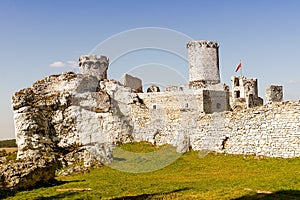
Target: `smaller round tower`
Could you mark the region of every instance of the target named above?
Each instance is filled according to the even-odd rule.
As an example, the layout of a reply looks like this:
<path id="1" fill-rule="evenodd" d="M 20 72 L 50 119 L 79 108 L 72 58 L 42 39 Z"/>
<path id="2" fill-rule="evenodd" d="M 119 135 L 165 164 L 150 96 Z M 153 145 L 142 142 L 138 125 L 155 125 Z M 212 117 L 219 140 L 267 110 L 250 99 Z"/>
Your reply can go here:
<path id="1" fill-rule="evenodd" d="M 218 52 L 219 44 L 215 42 L 209 41 L 189 41 L 187 44 L 188 53 L 189 67 L 189 83 L 190 87 L 197 88 L 202 88 L 211 85 L 220 83 L 219 64 L 219 56 Z"/>
<path id="2" fill-rule="evenodd" d="M 106 79 L 107 77 L 107 72 L 109 64 L 109 60 L 106 56 L 102 56 L 102 55 L 98 57 L 95 55 L 84 55 L 79 57 L 79 65 L 80 71 L 82 74 L 86 74 L 96 76 L 99 80 Z"/>

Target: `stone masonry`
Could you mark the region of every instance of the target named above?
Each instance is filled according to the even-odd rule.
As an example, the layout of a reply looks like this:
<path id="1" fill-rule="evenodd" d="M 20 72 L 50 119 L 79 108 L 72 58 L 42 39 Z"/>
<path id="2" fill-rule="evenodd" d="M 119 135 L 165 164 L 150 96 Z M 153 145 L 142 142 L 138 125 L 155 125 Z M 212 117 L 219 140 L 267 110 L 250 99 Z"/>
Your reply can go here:
<path id="1" fill-rule="evenodd" d="M 143 92 L 142 84 L 142 80 L 136 77 L 132 76 L 128 74 L 124 74 L 122 77 L 124 86 L 129 87 L 135 91 L 138 92 Z"/>
<path id="2" fill-rule="evenodd" d="M 231 101 L 230 99 L 231 104 L 231 107 L 234 108 L 241 106 L 245 106 L 247 108 L 263 105 L 263 99 L 258 96 L 258 82 L 256 78 L 249 78 L 242 76 L 233 76 L 231 78 L 232 88 Z"/>
<path id="3" fill-rule="evenodd" d="M 266 90 L 266 94 L 265 96 L 267 104 L 269 102 L 279 102 L 283 101 L 283 88 L 282 86 L 278 86 L 273 85 L 269 86 Z"/>
<path id="4" fill-rule="evenodd" d="M 99 80 L 108 78 L 107 77 L 107 72 L 109 63 L 109 59 L 105 56 L 102 56 L 98 57 L 95 55 L 83 55 L 85 56 L 80 56 L 79 61 L 79 67 L 82 74 L 87 74 L 96 76 Z"/>
<path id="5" fill-rule="evenodd" d="M 215 42 L 207 41 L 190 41 L 187 45 L 188 52 L 189 68 L 190 71 L 189 76 L 189 82 L 190 86 L 196 87 L 202 87 L 208 84 L 215 84 L 220 83 L 219 64 L 219 57 L 218 52 L 219 44 Z"/>
<path id="6" fill-rule="evenodd" d="M 284 158 L 300 156 L 300 101 L 275 103 L 263 106 L 246 109 L 239 111 L 231 111 L 209 114 L 200 113 L 198 108 L 192 106 L 185 108 L 181 103 L 182 101 L 172 95 L 164 105 L 170 104 L 163 108 L 158 105 L 156 108 L 151 108 L 152 102 L 145 101 L 146 108 L 142 110 L 132 106 L 132 118 L 134 126 L 134 139 L 140 141 L 148 141 L 160 145 L 168 143 L 177 146 L 183 142 L 177 141 L 178 135 L 186 135 L 187 143 L 190 144 L 190 148 L 196 150 L 205 150 L 235 154 L 261 155 L 272 157 L 284 157 Z"/>

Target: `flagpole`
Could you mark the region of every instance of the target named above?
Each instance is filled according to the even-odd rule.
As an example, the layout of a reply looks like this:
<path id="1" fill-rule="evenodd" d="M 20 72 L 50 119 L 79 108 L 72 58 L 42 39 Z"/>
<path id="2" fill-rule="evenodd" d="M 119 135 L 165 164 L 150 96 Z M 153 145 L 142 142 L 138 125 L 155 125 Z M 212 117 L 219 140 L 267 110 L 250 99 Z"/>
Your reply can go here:
<path id="1" fill-rule="evenodd" d="M 240 67 L 240 72 L 241 76 L 243 76 L 242 72 L 242 68 L 243 68 L 241 59 L 240 58 L 241 69 Z"/>

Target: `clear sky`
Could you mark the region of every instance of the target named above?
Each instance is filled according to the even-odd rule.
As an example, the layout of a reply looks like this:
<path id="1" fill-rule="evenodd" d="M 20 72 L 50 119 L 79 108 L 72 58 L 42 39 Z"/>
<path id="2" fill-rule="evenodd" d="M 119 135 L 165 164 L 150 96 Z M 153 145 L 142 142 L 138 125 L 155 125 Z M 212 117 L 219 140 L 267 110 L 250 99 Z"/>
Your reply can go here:
<path id="1" fill-rule="evenodd" d="M 33 82 L 46 76 L 63 72 L 75 70 L 72 66 L 77 62 L 79 56 L 88 53 L 98 44 L 111 36 L 130 29 L 145 27 L 159 27 L 171 29 L 181 32 L 196 40 L 212 40 L 220 43 L 220 64 L 222 81 L 230 85 L 230 76 L 235 75 L 234 71 L 241 58 L 243 62 L 243 72 L 245 76 L 259 78 L 259 92 L 262 97 L 267 86 L 271 84 L 280 84 L 284 86 L 285 100 L 300 100 L 300 66 L 299 62 L 300 54 L 300 1 L 296 0 L 206 0 L 153 0 L 149 1 L 135 0 L 84 1 L 80 0 L 69 1 L 53 0 L 25 0 L 0 0 L 0 22 L 1 78 L 0 93 L 1 97 L 0 114 L 0 139 L 14 138 L 13 115 L 11 107 L 11 95 L 21 89 L 31 86 Z M 184 70 L 188 71 L 188 65 Z"/>

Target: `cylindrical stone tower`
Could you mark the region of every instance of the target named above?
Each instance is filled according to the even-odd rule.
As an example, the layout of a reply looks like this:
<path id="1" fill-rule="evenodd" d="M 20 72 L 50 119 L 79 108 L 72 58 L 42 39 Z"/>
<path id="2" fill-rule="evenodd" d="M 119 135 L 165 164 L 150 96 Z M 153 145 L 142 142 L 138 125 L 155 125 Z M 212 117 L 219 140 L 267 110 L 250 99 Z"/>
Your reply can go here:
<path id="1" fill-rule="evenodd" d="M 187 44 L 188 53 L 189 67 L 189 83 L 190 87 L 195 88 L 202 88 L 211 85 L 215 84 L 220 83 L 219 64 L 219 57 L 218 52 L 219 44 L 215 42 L 209 41 L 189 41 Z"/>
<path id="2" fill-rule="evenodd" d="M 79 57 L 79 67 L 82 74 L 87 74 L 95 76 L 100 80 L 108 78 L 107 77 L 107 72 L 109 64 L 109 60 L 106 56 L 102 56 L 102 55 L 98 57 L 95 55 L 84 55 Z"/>

